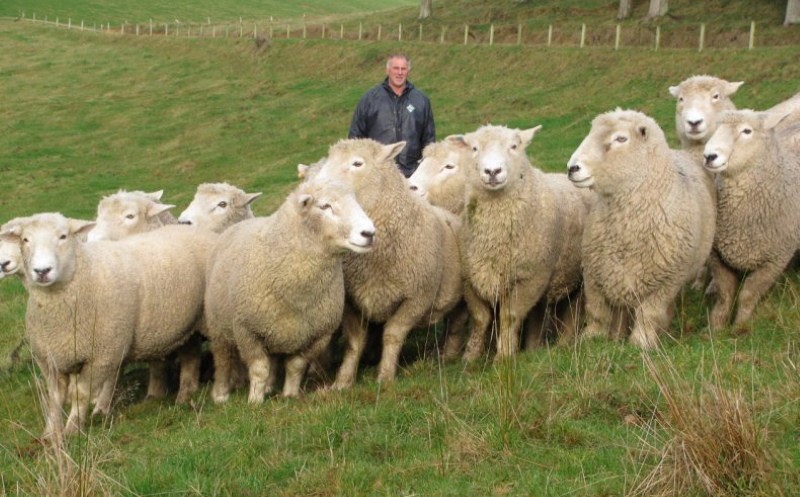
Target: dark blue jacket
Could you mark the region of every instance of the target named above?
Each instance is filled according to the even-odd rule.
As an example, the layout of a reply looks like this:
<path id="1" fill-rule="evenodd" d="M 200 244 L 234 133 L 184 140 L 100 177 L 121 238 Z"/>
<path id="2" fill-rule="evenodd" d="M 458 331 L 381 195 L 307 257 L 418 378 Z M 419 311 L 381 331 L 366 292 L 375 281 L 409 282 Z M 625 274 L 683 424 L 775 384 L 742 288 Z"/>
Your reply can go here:
<path id="1" fill-rule="evenodd" d="M 428 97 L 407 81 L 405 91 L 398 97 L 389 85 L 388 78 L 382 83 L 372 88 L 363 95 L 355 110 L 348 134 L 348 138 L 370 138 L 385 144 L 407 141 L 406 145 L 396 159 L 398 166 L 406 177 L 410 176 L 415 170 L 421 157 L 423 147 L 435 141 L 435 129 L 432 109 Z"/>

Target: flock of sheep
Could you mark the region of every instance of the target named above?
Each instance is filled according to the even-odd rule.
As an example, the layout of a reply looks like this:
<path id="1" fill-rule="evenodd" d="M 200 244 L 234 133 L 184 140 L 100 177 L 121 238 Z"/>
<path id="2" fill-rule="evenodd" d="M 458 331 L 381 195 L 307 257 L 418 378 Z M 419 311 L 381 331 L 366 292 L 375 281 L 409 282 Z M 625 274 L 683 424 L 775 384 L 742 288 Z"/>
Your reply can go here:
<path id="1" fill-rule="evenodd" d="M 95 413 L 108 413 L 121 365 L 132 360 L 150 363 L 148 396 L 166 396 L 168 360 L 180 363 L 179 402 L 187 400 L 199 387 L 201 345 L 207 339 L 214 361 L 213 401 L 226 402 L 232 389 L 248 380 L 250 402 L 259 403 L 275 385 L 278 366 L 284 369 L 283 396 L 298 396 L 308 364 L 324 356 L 337 329 L 342 333 L 345 351 L 332 388 L 343 389 L 354 384 L 371 325 L 383 325 L 378 381 L 395 379 L 401 347 L 412 329 L 445 322 L 444 359 L 476 360 L 493 343 L 498 359 L 556 338 L 560 341 L 591 336 L 625 337 L 643 349 L 654 348 L 671 320 L 676 296 L 686 284 L 703 285 L 715 298 L 708 325 L 714 330 L 730 324 L 743 325 L 800 246 L 800 94 L 764 112 L 736 111 L 730 98 L 741 84 L 709 76 L 694 76 L 669 89 L 677 100 L 676 125 L 683 149 L 671 150 L 660 126 L 643 113 L 620 109 L 596 116 L 589 133 L 567 162 L 567 173 L 544 173 L 530 164 L 526 150 L 541 126 L 525 130 L 490 125 L 428 145 L 415 175 L 406 180 L 393 163 L 405 142 L 384 145 L 370 140 L 343 140 L 331 146 L 326 157 L 311 166 L 297 166 L 303 180 L 271 216 L 254 218 L 250 204 L 260 196 L 224 183 L 200 185 L 192 203 L 176 220 L 158 193 L 120 191 L 101 200 L 95 221 L 71 219 L 54 212 L 12 219 L 0 227 L 0 277 L 18 274 L 29 293 L 25 335 L 46 382 L 45 436 L 58 436 L 79 431 L 93 402 Z M 65 426 L 61 414 L 68 398 L 72 404 Z"/>

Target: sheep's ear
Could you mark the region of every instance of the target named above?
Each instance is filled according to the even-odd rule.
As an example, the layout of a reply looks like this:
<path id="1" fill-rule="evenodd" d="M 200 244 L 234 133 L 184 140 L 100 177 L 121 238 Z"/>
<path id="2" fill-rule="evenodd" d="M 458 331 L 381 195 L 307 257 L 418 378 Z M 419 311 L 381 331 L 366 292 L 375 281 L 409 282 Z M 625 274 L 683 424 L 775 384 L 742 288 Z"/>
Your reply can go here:
<path id="1" fill-rule="evenodd" d="M 744 83 L 745 82 L 742 81 L 738 82 L 726 82 L 723 89 L 725 95 L 728 96 L 732 95 L 738 90 L 740 86 L 744 84 Z"/>
<path id="2" fill-rule="evenodd" d="M 259 192 L 255 193 L 252 193 L 241 195 L 237 199 L 236 203 L 238 207 L 243 207 L 248 205 L 261 196 L 263 192 Z M 244 201 L 242 202 L 238 201 L 240 197 Z"/>
<path id="3" fill-rule="evenodd" d="M 151 199 L 155 201 L 160 201 L 163 194 L 163 190 L 153 192 L 149 193 L 145 193 L 146 196 Z"/>
<path id="4" fill-rule="evenodd" d="M 520 136 L 522 140 L 524 147 L 527 147 L 531 142 L 534 136 L 542 129 L 542 125 L 535 126 L 536 127 L 520 131 Z"/>
<path id="5" fill-rule="evenodd" d="M 298 203 L 302 209 L 305 209 L 309 207 L 313 201 L 313 196 L 309 194 L 300 194 L 298 197 Z"/>
<path id="6" fill-rule="evenodd" d="M 466 141 L 464 135 L 459 134 L 457 135 L 451 135 L 445 138 L 451 145 L 455 145 L 456 147 L 461 148 L 468 149 L 469 145 Z"/>
<path id="7" fill-rule="evenodd" d="M 380 159 L 383 161 L 393 160 L 405 147 L 406 143 L 404 140 L 399 142 L 390 144 L 382 146 L 382 150 Z"/>
<path id="8" fill-rule="evenodd" d="M 643 125 L 640 125 L 637 129 L 637 131 L 642 138 L 646 140 L 647 138 L 647 127 Z"/>
<path id="9" fill-rule="evenodd" d="M 303 164 L 301 163 L 297 165 L 297 174 L 298 178 L 303 179 L 305 178 L 308 172 L 311 168 L 311 166 L 309 165 Z"/>
<path id="10" fill-rule="evenodd" d="M 669 88 L 669 92 L 674 98 L 678 98 L 679 94 L 679 90 L 680 90 L 679 86 L 670 86 Z"/>
<path id="11" fill-rule="evenodd" d="M 68 221 L 69 230 L 71 234 L 81 237 L 86 234 L 94 228 L 96 224 L 94 221 L 89 221 L 69 218 Z"/>
<path id="12" fill-rule="evenodd" d="M 13 243 L 17 243 L 22 230 L 23 218 L 16 218 L 9 221 L 3 225 L 0 229 L 0 240 Z"/>
<path id="13" fill-rule="evenodd" d="M 780 113 L 764 112 L 764 124 L 767 129 L 773 129 L 779 125 L 790 116 L 796 113 L 800 114 L 800 110 L 796 110 Z"/>
<path id="14" fill-rule="evenodd" d="M 148 206 L 147 211 L 147 217 L 152 218 L 157 216 L 175 207 L 175 205 L 163 204 L 154 202 Z"/>

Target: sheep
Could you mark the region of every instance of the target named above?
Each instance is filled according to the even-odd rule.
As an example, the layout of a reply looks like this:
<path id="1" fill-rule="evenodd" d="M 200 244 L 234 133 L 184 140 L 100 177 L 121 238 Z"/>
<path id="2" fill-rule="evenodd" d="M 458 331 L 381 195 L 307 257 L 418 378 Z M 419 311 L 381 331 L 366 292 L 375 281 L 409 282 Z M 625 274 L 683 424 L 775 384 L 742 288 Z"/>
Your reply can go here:
<path id="1" fill-rule="evenodd" d="M 82 242 L 79 237 L 94 227 L 92 222 L 68 219 L 58 213 L 42 213 L 30 217 L 0 234 L 0 240 L 20 244 L 29 292 L 26 316 L 26 336 L 34 357 L 45 377 L 48 393 L 45 411 L 45 436 L 58 435 L 61 425 L 61 406 L 65 399 L 69 376 L 73 376 L 70 394 L 72 406 L 63 434 L 75 433 L 83 425 L 89 400 L 96 396 L 95 413 L 108 413 L 115 380 L 122 363 L 127 360 L 147 361 L 162 358 L 175 350 L 188 339 L 202 313 L 206 260 L 216 239 L 215 234 L 182 226 L 164 226 L 161 230 L 138 234 L 119 241 Z"/>
<path id="2" fill-rule="evenodd" d="M 95 227 L 89 232 L 87 237 L 88 241 L 109 240 L 118 240 L 134 234 L 152 230 L 168 224 L 175 224 L 176 220 L 169 211 L 175 206 L 159 203 L 164 190 L 148 193 L 141 191 L 127 191 L 121 190 L 116 193 L 103 198 L 98 205 Z"/>
<path id="3" fill-rule="evenodd" d="M 24 271 L 20 272 L 22 268 L 22 257 L 20 244 L 0 238 L 0 281 L 6 277 L 16 275 L 25 283 Z M 0 233 L 11 230 L 14 227 L 23 223 L 26 219 L 20 217 L 11 220 L 0 226 Z"/>
<path id="4" fill-rule="evenodd" d="M 450 136 L 441 141 L 432 143 L 425 147 L 422 159 L 414 173 L 408 179 L 409 187 L 414 192 L 432 204 L 439 206 L 459 216 L 463 213 L 465 204 L 465 186 L 466 178 L 464 170 L 465 165 L 471 159 L 468 148 L 463 146 L 459 136 Z"/>
<path id="5" fill-rule="evenodd" d="M 297 396 L 308 362 L 327 346 L 342 317 L 344 302 L 344 281 L 342 262 L 345 253 L 364 254 L 372 249 L 376 228 L 357 202 L 352 189 L 338 182 L 303 182 L 272 216 L 244 221 L 230 228 L 212 255 L 205 298 L 205 310 L 215 367 L 215 375 L 212 396 L 216 402 L 224 402 L 229 396 L 230 361 L 236 348 L 247 365 L 250 379 L 249 403 L 260 403 L 272 384 L 273 373 L 270 356 L 274 354 L 288 354 L 283 396 Z"/>
<path id="6" fill-rule="evenodd" d="M 532 166 L 526 155 L 526 149 L 541 126 L 523 130 L 494 125 L 486 125 L 462 137 L 463 144 L 472 151 L 472 159 L 466 169 L 466 207 L 461 237 L 461 251 L 467 283 L 465 293 L 473 322 L 473 328 L 464 357 L 469 362 L 483 353 L 485 339 L 497 307 L 499 315 L 496 360 L 515 355 L 520 348 L 520 333 L 522 322 L 533 308 L 565 301 L 578 292 L 581 282 L 581 255 L 578 247 L 585 217 L 592 202 L 593 193 L 574 189 L 564 174 L 546 174 Z"/>
<path id="7" fill-rule="evenodd" d="M 178 223 L 195 225 L 220 234 L 229 226 L 245 219 L 251 219 L 253 215 L 250 204 L 262 195 L 262 193 L 247 193 L 240 189 L 227 183 L 204 183 L 199 185 L 191 204 L 179 215 Z"/>
<path id="8" fill-rule="evenodd" d="M 370 139 L 340 140 L 331 146 L 325 160 L 314 173 L 313 178 L 322 181 L 339 180 L 351 185 L 359 202 L 380 234 L 371 253 L 360 255 L 346 254 L 343 264 L 347 300 L 342 321 L 342 331 L 346 345 L 343 359 L 332 387 L 341 390 L 353 385 L 367 338 L 367 323 L 383 324 L 383 346 L 377 376 L 378 382 L 392 382 L 396 376 L 400 350 L 411 328 L 429 325 L 458 310 L 462 297 L 461 269 L 458 257 L 458 241 L 459 219 L 447 211 L 431 206 L 408 190 L 405 179 L 394 163 L 394 159 L 404 146 L 405 142 L 384 145 Z"/>
<path id="9" fill-rule="evenodd" d="M 598 195 L 586 221 L 582 241 L 584 285 L 587 321 L 581 336 L 586 337 L 614 334 L 614 318 L 633 316 L 629 342 L 645 350 L 658 346 L 658 332 L 669 325 L 676 296 L 687 282 L 691 281 L 709 258 L 713 240 L 715 220 L 713 186 L 710 178 L 684 155 L 670 149 L 663 131 L 653 119 L 640 112 L 617 109 L 597 116 L 593 121 L 590 132 L 568 160 L 568 176 L 576 187 L 593 189 Z"/>
<path id="10" fill-rule="evenodd" d="M 727 325 L 731 316 L 741 273 L 746 273 L 738 293 L 738 307 L 733 324 L 742 327 L 750 320 L 758 302 L 767 292 L 790 261 L 800 244 L 800 154 L 786 150 L 784 137 L 778 130 L 783 116 L 746 110 L 723 112 L 717 129 L 704 148 L 705 168 L 719 176 L 717 211 L 718 215 L 711 270 L 717 286 L 717 298 L 710 316 L 710 327 L 716 330 Z"/>

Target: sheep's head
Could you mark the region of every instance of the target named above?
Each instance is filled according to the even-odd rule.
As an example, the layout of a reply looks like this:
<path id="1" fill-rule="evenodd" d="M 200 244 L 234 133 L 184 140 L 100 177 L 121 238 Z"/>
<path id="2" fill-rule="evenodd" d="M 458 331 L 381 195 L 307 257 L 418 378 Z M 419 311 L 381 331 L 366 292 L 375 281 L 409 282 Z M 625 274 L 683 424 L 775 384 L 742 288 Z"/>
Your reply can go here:
<path id="1" fill-rule="evenodd" d="M 179 215 L 178 223 L 193 225 L 219 234 L 232 224 L 254 217 L 250 204 L 262 195 L 262 193 L 247 193 L 240 189 L 227 183 L 205 183 L 198 186 L 193 202 Z"/>
<path id="2" fill-rule="evenodd" d="M 628 188 L 632 181 L 645 176 L 656 148 L 661 147 L 663 153 L 668 153 L 668 147 L 663 132 L 654 120 L 640 112 L 617 109 L 617 110 L 599 115 L 593 120 L 590 132 L 572 155 L 567 164 L 568 176 L 575 186 L 585 188 L 591 187 L 602 193 L 611 193 L 620 188 Z"/>
<path id="3" fill-rule="evenodd" d="M 676 126 L 678 134 L 683 146 L 687 146 L 705 143 L 715 131 L 719 114 L 724 111 L 736 109 L 730 98 L 744 82 L 731 82 L 711 76 L 702 75 L 690 77 L 676 86 L 670 86 L 669 93 L 677 99 L 676 114 Z"/>
<path id="4" fill-rule="evenodd" d="M 314 177 L 315 179 L 341 181 L 351 186 L 355 191 L 359 199 L 370 190 L 382 191 L 390 181 L 405 187 L 404 178 L 395 164 L 394 159 L 406 146 L 404 141 L 386 145 L 381 144 L 371 139 L 348 139 L 341 140 L 330 147 L 327 156 Z"/>
<path id="5" fill-rule="evenodd" d="M 465 169 L 472 159 L 469 154 L 470 150 L 460 135 L 448 137 L 441 141 L 430 144 L 423 150 L 423 157 L 417 169 L 408 180 L 410 190 L 431 203 L 457 213 L 462 211 L 464 206 L 465 174 Z"/>
<path id="6" fill-rule="evenodd" d="M 516 181 L 526 168 L 530 166 L 526 153 L 526 149 L 537 132 L 541 130 L 541 125 L 525 130 L 511 129 L 504 126 L 486 125 L 475 131 L 464 136 L 462 140 L 471 151 L 473 160 L 468 169 L 467 176 L 470 182 L 476 186 L 480 186 L 489 191 L 500 191 Z"/>
<path id="7" fill-rule="evenodd" d="M 304 220 L 314 232 L 321 235 L 326 245 L 336 252 L 351 251 L 357 253 L 365 253 L 372 250 L 375 239 L 375 226 L 357 201 L 353 189 L 340 181 L 319 181 L 311 180 L 301 184 L 290 199 Z"/>
<path id="8" fill-rule="evenodd" d="M 706 144 L 704 149 L 705 167 L 710 172 L 724 172 L 729 175 L 744 170 L 751 165 L 761 163 L 766 157 L 770 141 L 774 142 L 774 129 L 784 116 L 749 110 L 740 110 L 736 111 L 727 111 L 721 114 L 717 129 Z"/>
<path id="9" fill-rule="evenodd" d="M 5 242 L 15 243 L 20 247 L 27 278 L 32 285 L 44 287 L 70 280 L 75 268 L 76 248 L 87 231 L 95 227 L 93 222 L 69 219 L 58 213 L 43 213 L 26 218 L 1 233 L 0 238 Z"/>
<path id="10" fill-rule="evenodd" d="M 120 191 L 102 199 L 98 205 L 96 222 L 96 226 L 88 235 L 88 241 L 109 240 L 119 240 L 134 234 L 149 231 L 165 224 L 160 217 L 175 206 L 159 203 L 163 191 L 148 193 L 140 191 Z"/>
<path id="11" fill-rule="evenodd" d="M 25 218 L 15 218 L 4 224 L 0 229 L 0 279 L 13 275 L 18 273 L 22 266 L 22 256 L 19 242 L 17 238 L 12 235 L 12 228 L 24 222 Z M 3 233 L 8 233 L 13 236 L 4 237 Z"/>

